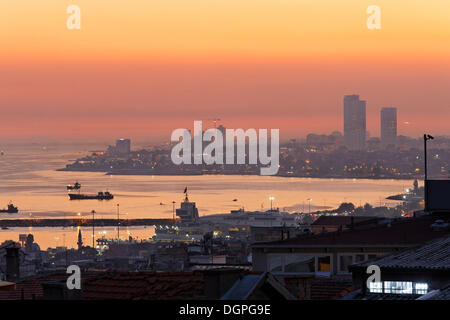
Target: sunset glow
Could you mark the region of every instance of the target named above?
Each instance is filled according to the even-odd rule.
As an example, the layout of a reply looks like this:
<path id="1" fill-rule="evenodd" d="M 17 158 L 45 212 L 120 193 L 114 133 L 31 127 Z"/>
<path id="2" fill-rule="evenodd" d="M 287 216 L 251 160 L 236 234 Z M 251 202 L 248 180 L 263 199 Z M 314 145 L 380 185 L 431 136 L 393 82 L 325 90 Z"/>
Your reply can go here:
<path id="1" fill-rule="evenodd" d="M 368 130 L 378 135 L 378 113 L 382 106 L 395 106 L 399 108 L 399 134 L 417 135 L 420 131 L 413 126 L 421 120 L 423 128 L 434 124 L 436 130 L 445 133 L 447 124 L 442 119 L 449 115 L 450 81 L 450 3 L 444 0 L 418 1 L 375 1 L 381 9 L 381 30 L 369 30 L 366 26 L 366 9 L 373 1 L 252 0 L 238 1 L 207 0 L 127 1 L 74 1 L 81 9 L 81 30 L 68 30 L 66 8 L 72 1 L 45 0 L 20 2 L 5 0 L 0 5 L 0 69 L 0 90 L 2 117 L 8 123 L 0 128 L 1 135 L 17 137 L 62 135 L 101 136 L 124 133 L 147 139 L 166 139 L 173 128 L 191 123 L 194 118 L 201 119 L 220 117 L 225 125 L 252 127 L 265 126 L 269 123 L 281 130 L 282 137 L 299 136 L 311 131 L 342 130 L 342 95 L 358 92 L 368 103 Z M 423 119 L 423 107 L 428 110 L 428 118 Z"/>

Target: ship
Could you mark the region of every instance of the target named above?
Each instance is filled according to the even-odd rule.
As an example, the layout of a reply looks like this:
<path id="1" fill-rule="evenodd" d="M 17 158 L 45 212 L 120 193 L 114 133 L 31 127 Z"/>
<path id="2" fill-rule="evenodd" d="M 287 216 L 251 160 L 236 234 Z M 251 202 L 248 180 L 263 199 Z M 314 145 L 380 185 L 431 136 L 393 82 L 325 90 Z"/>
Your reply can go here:
<path id="1" fill-rule="evenodd" d="M 18 207 L 15 206 L 11 203 L 9 203 L 7 209 L 0 209 L 0 213 L 18 213 Z"/>
<path id="2" fill-rule="evenodd" d="M 424 187 L 419 187 L 417 179 L 416 179 L 413 184 L 413 188 L 411 190 L 410 188 L 406 189 L 406 193 L 399 194 L 386 197 L 387 200 L 393 200 L 407 202 L 418 203 L 424 200 Z"/>
<path id="3" fill-rule="evenodd" d="M 179 219 L 173 218 L 173 224 L 165 226 L 155 226 L 155 234 L 152 238 L 153 241 L 170 242 L 197 242 L 202 240 L 204 235 L 209 232 L 213 232 L 215 237 L 225 237 L 226 240 L 232 237 L 248 237 L 248 233 L 251 227 L 299 227 L 299 222 L 298 215 L 285 212 L 281 212 L 277 207 L 266 211 L 246 211 L 242 208 L 237 210 L 233 210 L 229 213 L 221 214 L 212 214 L 200 217 L 195 202 L 190 202 L 185 189 L 186 196 L 180 208 L 176 209 L 176 215 Z"/>
<path id="4" fill-rule="evenodd" d="M 110 200 L 114 198 L 114 197 L 110 192 L 106 191 L 107 192 L 98 192 L 97 196 L 96 194 L 92 195 L 75 193 L 68 193 L 70 200 L 87 200 L 91 199 L 104 200 Z"/>
<path id="5" fill-rule="evenodd" d="M 67 190 L 79 190 L 81 188 L 81 184 L 77 182 L 74 183 L 76 184 L 71 185 L 67 185 Z"/>

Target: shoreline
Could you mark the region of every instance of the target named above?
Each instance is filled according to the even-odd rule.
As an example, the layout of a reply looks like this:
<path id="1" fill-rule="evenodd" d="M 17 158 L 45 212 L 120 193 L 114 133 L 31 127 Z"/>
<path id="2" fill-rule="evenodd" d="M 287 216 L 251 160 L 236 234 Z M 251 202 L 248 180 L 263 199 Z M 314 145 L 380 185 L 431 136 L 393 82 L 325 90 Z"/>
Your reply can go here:
<path id="1" fill-rule="evenodd" d="M 101 172 L 106 175 L 125 176 L 179 176 L 181 177 L 186 176 L 190 177 L 195 176 L 254 176 L 271 177 L 294 178 L 327 179 L 336 179 L 359 180 L 408 180 L 408 181 L 416 179 L 420 181 L 423 180 L 423 177 L 378 177 L 368 176 L 356 177 L 334 176 L 296 176 L 283 174 L 279 174 L 271 176 L 263 176 L 258 174 L 248 173 L 216 173 L 212 172 L 202 173 L 185 173 L 181 174 L 177 173 L 159 172 L 122 172 L 124 171 L 115 172 L 100 170 L 89 169 L 87 170 L 76 170 L 64 168 L 59 169 L 54 170 L 56 171 L 71 172 Z"/>

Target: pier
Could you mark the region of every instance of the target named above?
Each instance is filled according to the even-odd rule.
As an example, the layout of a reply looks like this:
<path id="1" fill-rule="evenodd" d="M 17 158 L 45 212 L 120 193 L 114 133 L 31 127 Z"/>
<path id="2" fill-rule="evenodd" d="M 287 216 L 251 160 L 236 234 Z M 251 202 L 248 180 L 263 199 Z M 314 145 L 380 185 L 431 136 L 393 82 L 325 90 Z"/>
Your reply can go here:
<path id="1" fill-rule="evenodd" d="M 119 221 L 120 226 L 141 226 L 164 225 L 169 225 L 175 222 L 171 219 L 121 219 L 118 221 L 117 219 L 93 219 L 78 218 L 76 219 L 4 219 L 0 220 L 0 227 L 69 227 L 73 226 L 74 227 L 78 226 L 85 227 L 92 226 L 94 221 L 94 226 L 117 226 Z"/>

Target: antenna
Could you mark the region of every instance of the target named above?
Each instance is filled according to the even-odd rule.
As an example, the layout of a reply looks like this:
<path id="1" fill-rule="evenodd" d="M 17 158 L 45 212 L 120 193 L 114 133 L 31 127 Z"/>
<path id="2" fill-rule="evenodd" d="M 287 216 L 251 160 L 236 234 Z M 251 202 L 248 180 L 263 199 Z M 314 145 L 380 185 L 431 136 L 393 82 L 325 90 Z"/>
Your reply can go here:
<path id="1" fill-rule="evenodd" d="M 213 121 L 214 125 L 214 128 L 217 128 L 217 122 L 222 120 L 219 118 L 213 118 L 211 119 L 207 119 L 207 120 Z"/>
<path id="2" fill-rule="evenodd" d="M 117 204 L 117 236 L 118 244 L 120 239 L 120 234 L 119 230 L 120 226 L 119 211 L 119 204 Z"/>

